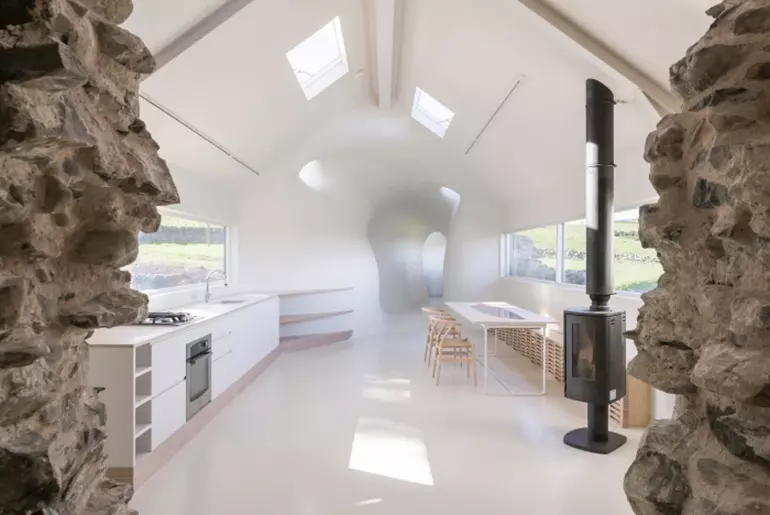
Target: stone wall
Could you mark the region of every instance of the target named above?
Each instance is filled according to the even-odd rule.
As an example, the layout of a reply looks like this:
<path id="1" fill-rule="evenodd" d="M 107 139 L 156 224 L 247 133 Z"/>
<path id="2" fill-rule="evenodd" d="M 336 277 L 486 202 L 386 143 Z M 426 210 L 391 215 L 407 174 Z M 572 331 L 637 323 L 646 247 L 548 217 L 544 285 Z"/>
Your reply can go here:
<path id="1" fill-rule="evenodd" d="M 637 515 L 729 515 L 770 514 L 770 0 L 727 1 L 708 11 L 716 19 L 704 37 L 687 51 L 686 57 L 671 67 L 671 86 L 683 101 L 683 112 L 665 117 L 648 139 L 645 158 L 652 164 L 650 180 L 660 195 L 658 203 L 641 208 L 640 237 L 645 245 L 657 248 L 665 272 L 657 288 L 644 295 L 635 338 L 639 353 L 630 364 L 630 373 L 661 390 L 679 395 L 673 420 L 654 422 L 648 429 L 625 480 L 625 490 Z"/>
<path id="2" fill-rule="evenodd" d="M 136 259 L 138 231 L 155 232 L 160 221 L 156 206 L 178 202 L 178 195 L 164 162 L 157 156 L 157 146 L 138 116 L 138 80 L 154 68 L 154 60 L 139 39 L 115 25 L 125 20 L 132 10 L 131 0 L 0 0 L 0 514 L 70 515 L 126 513 L 130 489 L 105 480 L 105 410 L 94 389 L 87 387 L 87 337 L 92 329 L 130 323 L 145 316 L 147 297 L 129 288 L 130 274 L 119 269 Z"/>

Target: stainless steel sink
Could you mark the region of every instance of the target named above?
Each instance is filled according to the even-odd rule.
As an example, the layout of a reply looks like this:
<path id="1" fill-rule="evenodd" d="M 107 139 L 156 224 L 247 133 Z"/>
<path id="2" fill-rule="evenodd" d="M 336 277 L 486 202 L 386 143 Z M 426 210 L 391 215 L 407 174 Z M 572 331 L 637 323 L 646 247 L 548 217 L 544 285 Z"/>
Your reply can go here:
<path id="1" fill-rule="evenodd" d="M 246 299 L 224 299 L 226 300 L 222 300 L 216 301 L 216 303 L 223 304 L 238 304 L 246 302 Z"/>

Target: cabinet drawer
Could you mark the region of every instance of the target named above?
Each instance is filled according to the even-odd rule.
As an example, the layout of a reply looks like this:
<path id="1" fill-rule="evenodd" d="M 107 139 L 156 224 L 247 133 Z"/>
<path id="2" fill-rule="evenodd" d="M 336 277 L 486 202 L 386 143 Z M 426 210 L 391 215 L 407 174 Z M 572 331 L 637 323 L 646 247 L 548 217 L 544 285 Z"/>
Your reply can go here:
<path id="1" fill-rule="evenodd" d="M 181 336 L 158 342 L 152 344 L 152 364 L 151 395 L 155 396 L 163 392 L 173 386 L 184 381 L 186 373 L 186 344 L 194 338 L 191 336 Z"/>
<path id="2" fill-rule="evenodd" d="M 233 339 L 234 331 L 232 330 L 228 330 L 217 335 L 212 335 L 212 356 L 213 360 L 216 360 L 223 356 L 232 350 L 233 343 L 234 337 Z"/>
<path id="3" fill-rule="evenodd" d="M 212 397 L 215 398 L 217 397 L 231 386 L 235 380 L 235 362 L 234 353 L 230 351 L 212 363 Z"/>
<path id="4" fill-rule="evenodd" d="M 166 440 L 186 423 L 186 406 L 187 394 L 186 383 L 182 382 L 160 395 L 152 399 L 151 403 L 152 419 L 152 449 L 157 448 L 162 442 Z"/>

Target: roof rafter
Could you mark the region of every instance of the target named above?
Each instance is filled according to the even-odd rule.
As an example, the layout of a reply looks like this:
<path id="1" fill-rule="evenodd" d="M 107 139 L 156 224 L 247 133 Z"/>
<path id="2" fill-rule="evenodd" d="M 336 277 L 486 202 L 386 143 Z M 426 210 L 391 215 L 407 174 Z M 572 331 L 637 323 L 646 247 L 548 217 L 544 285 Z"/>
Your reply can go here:
<path id="1" fill-rule="evenodd" d="M 370 55 L 376 62 L 372 79 L 372 85 L 376 102 L 381 109 L 390 110 L 393 104 L 395 97 L 398 69 L 400 65 L 400 58 L 403 12 L 403 0 L 368 0 L 366 10 L 371 18 L 369 25 L 371 31 L 370 38 L 371 51 Z"/>
<path id="2" fill-rule="evenodd" d="M 622 57 L 593 35 L 586 31 L 556 9 L 543 0 L 519 0 L 520 3 L 585 50 L 600 60 L 639 88 L 652 102 L 653 106 L 659 113 L 678 112 L 682 105 L 669 90 Z"/>
<path id="3" fill-rule="evenodd" d="M 169 44 L 156 53 L 156 71 L 163 67 L 188 49 L 194 44 L 210 33 L 244 8 L 253 2 L 253 0 L 228 0 L 187 30 Z"/>

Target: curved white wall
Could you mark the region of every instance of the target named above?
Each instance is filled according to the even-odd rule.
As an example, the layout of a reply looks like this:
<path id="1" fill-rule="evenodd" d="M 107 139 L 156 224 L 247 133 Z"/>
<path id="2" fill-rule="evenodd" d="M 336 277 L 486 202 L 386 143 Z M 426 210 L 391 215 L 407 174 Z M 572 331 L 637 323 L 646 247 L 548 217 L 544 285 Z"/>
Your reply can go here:
<path id="1" fill-rule="evenodd" d="M 447 239 L 442 232 L 433 232 L 426 238 L 423 249 L 423 273 L 426 284 L 427 294 L 429 298 L 439 298 L 443 297 L 444 265 L 447 243 Z"/>
<path id="2" fill-rule="evenodd" d="M 464 195 L 452 221 L 447 240 L 447 249 L 444 268 L 444 296 L 445 300 L 466 301 L 474 301 L 489 300 L 493 285 L 500 278 L 500 244 L 503 222 L 504 211 L 494 204 L 485 199 Z"/>
<path id="3" fill-rule="evenodd" d="M 431 233 L 448 231 L 454 208 L 453 203 L 442 196 L 438 188 L 425 188 L 418 192 L 407 192 L 396 195 L 383 203 L 373 214 L 368 227 L 368 236 L 378 265 L 380 281 L 380 301 L 383 311 L 390 313 L 404 313 L 427 303 L 428 297 L 428 289 L 423 261 L 426 240 Z"/>
<path id="4" fill-rule="evenodd" d="M 380 328 L 381 316 L 378 299 L 378 272 L 376 263 L 366 235 L 367 206 L 360 206 L 353 197 L 346 200 L 335 195 L 334 189 L 319 191 L 311 189 L 298 178 L 299 168 L 281 173 L 265 174 L 254 181 L 240 193 L 241 212 L 239 247 L 241 284 L 243 289 L 276 290 L 353 287 L 354 329 L 357 335 L 370 333 Z"/>

